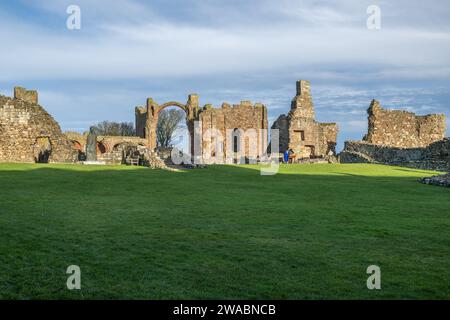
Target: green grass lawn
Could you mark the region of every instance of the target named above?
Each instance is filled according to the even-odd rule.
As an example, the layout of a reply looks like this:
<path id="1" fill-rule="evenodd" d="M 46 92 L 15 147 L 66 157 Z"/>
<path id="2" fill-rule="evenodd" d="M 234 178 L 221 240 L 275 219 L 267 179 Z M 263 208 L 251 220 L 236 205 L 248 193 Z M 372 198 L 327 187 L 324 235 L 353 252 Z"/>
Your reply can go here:
<path id="1" fill-rule="evenodd" d="M 256 166 L 211 166 L 206 169 L 176 172 L 133 167 L 62 165 L 32 165 L 0 164 L 0 299 L 90 299 L 94 298 L 129 299 L 216 299 L 321 299 L 450 298 L 450 189 L 420 184 L 416 179 L 433 174 L 426 171 L 375 165 L 330 165 L 326 164 L 282 166 L 279 175 L 261 176 Z M 66 287 L 66 268 L 71 264 L 80 265 L 82 274 L 82 290 L 69 291 Z M 382 289 L 369 291 L 366 286 L 366 268 L 372 263 L 381 267 Z"/>

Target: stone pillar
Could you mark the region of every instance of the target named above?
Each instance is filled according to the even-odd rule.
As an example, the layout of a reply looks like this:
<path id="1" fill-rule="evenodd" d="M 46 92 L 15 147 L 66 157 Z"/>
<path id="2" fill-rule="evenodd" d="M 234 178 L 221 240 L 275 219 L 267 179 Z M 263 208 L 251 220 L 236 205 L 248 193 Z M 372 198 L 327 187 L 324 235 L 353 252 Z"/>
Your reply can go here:
<path id="1" fill-rule="evenodd" d="M 190 106 L 195 109 L 198 108 L 199 108 L 199 96 L 196 94 L 190 94 L 188 97 L 187 105 L 188 107 Z"/>
<path id="2" fill-rule="evenodd" d="M 152 98 L 148 98 L 147 101 L 147 109 L 146 130 L 146 136 L 148 140 L 148 146 L 151 150 L 155 149 L 157 145 L 156 138 L 156 131 L 158 119 L 158 114 L 157 105 L 153 100 Z"/>
<path id="3" fill-rule="evenodd" d="M 190 139 L 190 148 L 191 156 L 194 156 L 195 150 L 194 151 L 195 139 L 195 134 L 199 134 L 198 133 L 195 129 L 195 121 L 198 121 L 199 107 L 199 96 L 196 94 L 190 94 L 187 101 L 186 105 L 187 109 L 187 116 L 186 123 L 188 128 Z"/>

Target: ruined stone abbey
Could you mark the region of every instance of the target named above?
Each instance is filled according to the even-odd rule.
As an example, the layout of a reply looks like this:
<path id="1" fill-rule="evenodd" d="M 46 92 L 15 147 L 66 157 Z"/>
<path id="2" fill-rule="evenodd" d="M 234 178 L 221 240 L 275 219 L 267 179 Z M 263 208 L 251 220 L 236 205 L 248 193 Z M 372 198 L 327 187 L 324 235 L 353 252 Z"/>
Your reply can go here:
<path id="1" fill-rule="evenodd" d="M 440 170 L 450 170 L 450 139 L 445 137 L 445 115 L 435 115 L 417 116 L 411 112 L 383 109 L 378 101 L 373 100 L 368 110 L 368 132 L 361 141 L 346 141 L 344 150 L 337 156 L 336 151 L 336 143 L 338 132 L 337 123 L 323 123 L 316 121 L 309 81 L 299 80 L 296 86 L 296 94 L 291 103 L 291 109 L 288 114 L 279 116 L 270 128 L 279 130 L 279 154 L 289 149 L 295 155 L 294 162 L 302 162 L 320 159 L 326 161 L 382 163 Z M 159 104 L 151 98 L 147 98 L 146 105 L 135 108 L 135 119 L 136 137 L 97 136 L 97 155 L 99 160 L 106 163 L 117 164 L 123 163 L 127 148 L 132 146 L 142 154 L 148 163 L 153 158 L 158 156 L 156 148 L 156 131 L 159 113 L 164 109 L 171 106 L 179 107 L 185 112 L 191 154 L 197 155 L 205 161 L 218 156 L 230 160 L 222 163 L 255 163 L 267 155 L 268 150 L 274 155 L 278 151 L 268 149 L 270 133 L 268 123 L 267 108 L 261 103 L 253 104 L 249 101 L 242 101 L 238 104 L 232 105 L 224 102 L 219 108 L 208 105 L 200 106 L 198 94 L 190 94 L 185 103 L 174 101 Z M 81 161 L 86 150 L 86 135 L 75 133 L 63 133 L 57 122 L 38 104 L 38 92 L 15 87 L 13 98 L 0 96 L 0 162 L 64 162 L 73 163 Z"/>
<path id="2" fill-rule="evenodd" d="M 261 132 L 267 133 L 268 124 L 266 107 L 260 103 L 253 104 L 249 101 L 242 101 L 238 104 L 232 106 L 224 102 L 220 108 L 215 108 L 210 105 L 199 107 L 199 97 L 195 94 L 190 94 L 186 104 L 172 101 L 159 105 L 152 98 L 147 99 L 146 107 L 136 107 L 136 132 L 138 136 L 147 140 L 147 145 L 152 149 L 156 148 L 156 130 L 159 112 L 167 107 L 177 106 L 186 112 L 186 122 L 190 138 L 191 153 L 194 154 L 194 147 L 197 142 L 204 157 L 215 157 L 218 153 L 228 158 L 240 148 L 242 157 L 257 159 L 266 152 L 267 136 Z M 196 137 L 200 137 L 200 141 L 195 141 Z M 252 136 L 244 136 L 250 132 Z M 235 142 L 242 145 L 236 146 Z"/>

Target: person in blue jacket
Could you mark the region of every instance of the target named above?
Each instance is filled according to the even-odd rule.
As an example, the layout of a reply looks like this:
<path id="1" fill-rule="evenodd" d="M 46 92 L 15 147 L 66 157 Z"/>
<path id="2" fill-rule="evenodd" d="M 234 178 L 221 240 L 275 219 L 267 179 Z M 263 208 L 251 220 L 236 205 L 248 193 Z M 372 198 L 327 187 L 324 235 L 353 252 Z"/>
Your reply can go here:
<path id="1" fill-rule="evenodd" d="M 284 153 L 284 163 L 288 163 L 289 161 L 290 150 L 288 148 Z"/>

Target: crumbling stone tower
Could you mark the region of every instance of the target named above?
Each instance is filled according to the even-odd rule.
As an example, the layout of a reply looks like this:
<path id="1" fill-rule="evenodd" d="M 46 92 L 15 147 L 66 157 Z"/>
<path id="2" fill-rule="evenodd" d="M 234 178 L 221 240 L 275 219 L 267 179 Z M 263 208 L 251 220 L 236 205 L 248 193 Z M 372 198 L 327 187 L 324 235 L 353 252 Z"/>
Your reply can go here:
<path id="1" fill-rule="evenodd" d="M 75 162 L 77 159 L 77 151 L 73 148 L 72 144 L 62 133 L 59 125 L 38 103 L 38 93 L 34 90 L 28 90 L 17 86 L 14 90 L 14 98 L 0 96 L 0 162 Z"/>
<path id="2" fill-rule="evenodd" d="M 315 120 L 315 113 L 311 94 L 309 81 L 303 80 L 299 80 L 296 84 L 296 95 L 292 100 L 291 105 L 291 109 L 288 115 L 282 115 L 277 119 L 271 129 L 280 129 L 280 152 L 284 152 L 287 149 L 292 149 L 298 158 L 311 158 L 322 157 L 335 154 L 335 149 L 338 131 L 338 126 L 334 123 L 320 123 Z"/>

